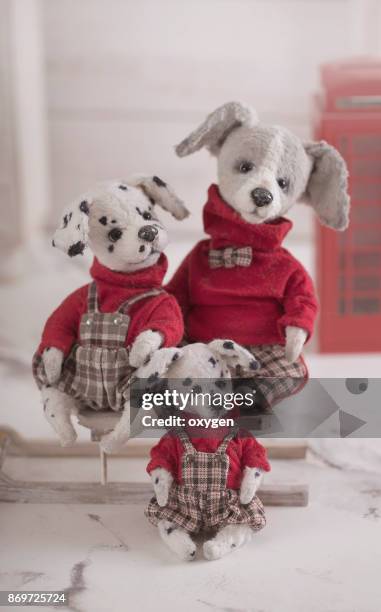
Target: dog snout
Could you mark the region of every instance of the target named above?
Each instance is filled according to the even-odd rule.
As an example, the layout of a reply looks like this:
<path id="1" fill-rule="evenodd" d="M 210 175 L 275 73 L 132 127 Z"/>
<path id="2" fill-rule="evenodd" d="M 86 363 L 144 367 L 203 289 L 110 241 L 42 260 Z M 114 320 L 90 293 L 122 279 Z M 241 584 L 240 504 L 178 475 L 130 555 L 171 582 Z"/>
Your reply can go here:
<path id="1" fill-rule="evenodd" d="M 268 190 L 264 188 L 259 187 L 255 189 L 251 192 L 251 196 L 256 206 L 260 207 L 268 205 L 273 201 L 273 197 L 272 193 Z"/>
<path id="2" fill-rule="evenodd" d="M 146 242 L 150 243 L 154 241 L 158 234 L 158 230 L 155 226 L 151 225 L 147 225 L 139 229 L 138 233 L 138 237 Z"/>

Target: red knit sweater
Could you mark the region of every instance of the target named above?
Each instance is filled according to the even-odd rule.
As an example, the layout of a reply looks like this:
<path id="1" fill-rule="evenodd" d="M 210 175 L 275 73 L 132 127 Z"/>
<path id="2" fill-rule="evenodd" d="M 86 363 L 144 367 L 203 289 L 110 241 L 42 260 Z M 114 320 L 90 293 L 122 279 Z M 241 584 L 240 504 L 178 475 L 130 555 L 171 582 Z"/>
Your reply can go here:
<path id="1" fill-rule="evenodd" d="M 162 286 L 162 281 L 167 269 L 167 258 L 163 253 L 156 265 L 133 273 L 125 273 L 115 272 L 105 267 L 95 258 L 90 273 L 96 283 L 98 299 L 98 306 L 101 312 L 114 312 L 123 302 L 136 295 Z M 160 332 L 164 339 L 163 346 L 176 346 L 183 336 L 183 325 L 181 312 L 175 298 L 164 292 L 156 296 L 141 300 L 132 306 L 129 312 L 131 320 L 127 335 L 126 345 L 131 345 L 137 336 L 142 332 L 149 329 Z M 73 345 L 78 339 L 80 319 L 87 310 L 88 284 L 70 294 L 52 314 L 46 322 L 38 352 L 42 353 L 45 348 L 53 346 L 63 351 L 66 356 Z"/>
<path id="2" fill-rule="evenodd" d="M 281 218 L 271 222 L 257 225 L 248 223 L 222 199 L 216 185 L 209 187 L 209 197 L 204 209 L 204 229 L 212 237 L 198 243 L 184 260 L 166 288 L 176 297 L 183 311 L 188 336 L 191 341 L 208 342 L 216 338 L 230 338 L 242 344 L 285 344 L 285 327 L 289 325 L 304 328 L 311 336 L 317 311 L 317 303 L 311 279 L 303 267 L 281 244 L 292 225 L 291 221 Z M 252 246 L 252 261 L 249 267 L 219 268 L 210 268 L 208 262 L 209 249 Z"/>
<path id="3" fill-rule="evenodd" d="M 229 458 L 229 467 L 227 481 L 227 488 L 239 490 L 245 466 L 256 467 L 266 471 L 271 469 L 267 459 L 266 450 L 248 431 L 240 430 L 237 434 L 229 443 L 226 451 Z M 150 451 L 151 459 L 147 467 L 148 474 L 156 468 L 161 467 L 170 472 L 178 484 L 182 483 L 181 468 L 181 463 L 183 452 L 182 441 L 171 431 L 162 437 L 159 441 Z M 222 429 L 213 431 L 213 437 L 195 437 L 189 434 L 191 442 L 197 451 L 212 453 L 216 451 L 223 438 L 229 432 Z M 218 436 L 214 431 L 219 431 Z"/>

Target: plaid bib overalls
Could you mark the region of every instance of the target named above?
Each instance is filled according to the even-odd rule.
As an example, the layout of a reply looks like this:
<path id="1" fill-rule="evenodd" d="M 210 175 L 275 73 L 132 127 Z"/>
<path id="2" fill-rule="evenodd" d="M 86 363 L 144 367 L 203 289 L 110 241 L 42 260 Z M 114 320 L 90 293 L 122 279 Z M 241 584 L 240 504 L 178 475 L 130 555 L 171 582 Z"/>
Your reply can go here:
<path id="1" fill-rule="evenodd" d="M 129 350 L 125 344 L 127 334 L 130 322 L 129 308 L 138 301 L 159 294 L 161 289 L 152 290 L 133 297 L 122 304 L 114 313 L 101 313 L 98 308 L 96 282 L 89 284 L 87 312 L 82 315 L 80 323 L 79 339 L 64 362 L 61 376 L 55 387 L 81 401 L 85 405 L 97 410 L 104 409 L 121 410 L 129 379 L 134 368 L 129 363 Z M 43 363 L 40 355 L 35 355 L 33 362 L 33 370 L 35 378 L 39 387 L 47 384 Z"/>
<path id="2" fill-rule="evenodd" d="M 263 505 L 256 495 L 248 505 L 242 505 L 239 500 L 239 492 L 226 487 L 229 465 L 229 458 L 226 451 L 228 445 L 235 435 L 234 432 L 226 435 L 215 453 L 197 452 L 184 430 L 176 430 L 174 434 L 180 437 L 184 450 L 182 457 L 182 484 L 173 483 L 169 493 L 168 503 L 165 507 L 159 506 L 154 496 L 151 500 L 145 513 L 150 522 L 156 525 L 161 520 L 171 521 L 189 533 L 196 533 L 203 529 L 220 528 L 228 524 L 248 524 L 255 530 L 261 530 L 265 525 L 266 521 Z"/>

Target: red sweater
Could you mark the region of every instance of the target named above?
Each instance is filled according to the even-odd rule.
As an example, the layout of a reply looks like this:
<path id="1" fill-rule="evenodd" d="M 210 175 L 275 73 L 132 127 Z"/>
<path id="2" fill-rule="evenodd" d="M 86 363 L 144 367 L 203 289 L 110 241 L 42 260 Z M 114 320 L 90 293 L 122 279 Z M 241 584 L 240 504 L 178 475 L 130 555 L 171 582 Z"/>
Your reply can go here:
<path id="1" fill-rule="evenodd" d="M 293 225 L 290 220 L 281 218 L 271 222 L 257 225 L 248 223 L 222 199 L 216 185 L 209 187 L 209 197 L 204 209 L 204 229 L 212 237 L 198 243 L 184 260 L 166 288 L 176 297 L 183 311 L 189 341 L 208 342 L 216 338 L 230 338 L 241 344 L 285 344 L 285 327 L 290 325 L 304 328 L 311 336 L 317 311 L 317 303 L 311 279 L 301 264 L 280 244 Z M 252 250 L 252 261 L 249 267 L 219 268 L 210 268 L 208 261 L 209 249 L 250 246 Z"/>
<path id="2" fill-rule="evenodd" d="M 167 269 L 167 258 L 163 253 L 156 265 L 133 273 L 126 273 L 115 272 L 105 267 L 95 258 L 90 271 L 91 276 L 96 282 L 99 310 L 104 313 L 115 312 L 123 302 L 136 295 L 162 286 L 162 281 Z M 138 335 L 142 332 L 149 329 L 160 332 L 164 337 L 163 346 L 176 346 L 183 336 L 183 325 L 181 312 L 175 298 L 164 292 L 157 296 L 144 299 L 131 306 L 130 312 L 131 320 L 127 335 L 126 345 L 131 345 Z M 87 310 L 88 284 L 70 294 L 52 314 L 46 322 L 38 352 L 41 354 L 45 348 L 53 346 L 63 351 L 65 355 L 69 353 L 73 344 L 78 342 L 80 318 Z"/>
<path id="3" fill-rule="evenodd" d="M 227 482 L 227 488 L 239 490 L 245 466 L 256 467 L 266 471 L 271 469 L 267 459 L 266 450 L 248 431 L 240 430 L 237 434 L 229 443 L 226 451 L 229 458 L 229 468 Z M 177 483 L 181 484 L 182 480 L 181 471 L 181 461 L 183 453 L 182 441 L 171 431 L 162 437 L 159 441 L 150 451 L 151 459 L 147 467 L 148 474 L 157 467 L 164 468 L 171 473 Z M 190 436 L 190 440 L 197 451 L 215 453 L 223 438 L 229 432 L 221 429 L 219 436 L 213 430 L 213 437 L 198 437 Z"/>

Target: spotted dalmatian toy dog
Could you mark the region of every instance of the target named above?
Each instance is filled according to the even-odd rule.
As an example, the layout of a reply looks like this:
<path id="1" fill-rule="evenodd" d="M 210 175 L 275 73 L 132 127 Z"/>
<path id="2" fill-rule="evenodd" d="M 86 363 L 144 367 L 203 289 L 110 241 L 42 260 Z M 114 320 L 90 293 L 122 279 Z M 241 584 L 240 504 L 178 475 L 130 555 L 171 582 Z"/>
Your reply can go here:
<path id="1" fill-rule="evenodd" d="M 84 404 L 96 410 L 103 409 L 122 410 L 128 381 L 132 371 L 141 365 L 161 346 L 175 346 L 181 339 L 183 332 L 182 316 L 175 299 L 163 290 L 162 281 L 167 268 L 167 261 L 163 253 L 168 241 L 166 229 L 155 213 L 158 205 L 180 220 L 188 216 L 188 211 L 170 187 L 158 177 L 136 176 L 131 179 L 111 181 L 100 184 L 74 201 L 64 212 L 60 224 L 51 243 L 71 257 L 81 254 L 87 246 L 91 249 L 95 257 L 91 270 L 93 282 L 73 292 L 52 314 L 46 323 L 41 342 L 33 361 L 34 376 L 41 391 L 46 417 L 58 435 L 63 445 L 71 444 L 77 437 L 70 417 Z M 108 439 L 108 449 L 119 441 L 115 434 Z"/>
<path id="2" fill-rule="evenodd" d="M 215 461 L 222 458 L 228 472 L 227 481 L 222 478 L 220 491 L 214 492 L 219 498 L 217 514 L 212 517 L 215 536 L 203 543 L 204 558 L 211 560 L 219 558 L 243 545 L 250 540 L 253 533 L 266 525 L 263 507 L 256 495 L 265 471 L 270 469 L 265 450 L 249 432 L 237 431 L 227 443 L 225 435 L 229 430 L 203 430 L 200 441 L 200 430 L 190 429 L 184 436 L 189 436 L 188 445 L 195 444 L 194 452 L 199 450 L 198 445 L 204 445 L 200 454 L 203 459 L 207 454 L 209 468 L 214 471 Z M 221 394 L 232 393 L 232 374 L 238 366 L 242 371 L 252 372 L 261 367 L 251 353 L 238 344 L 228 339 L 216 339 L 208 344 L 196 343 L 177 348 L 164 348 L 156 351 L 149 362 L 136 370 L 135 376 L 153 384 L 165 378 L 165 388 L 207 394 L 216 391 Z M 184 466 L 185 449 L 179 453 L 182 444 L 176 439 L 176 432 L 168 432 L 151 451 L 151 460 L 146 470 L 150 473 L 156 499 L 151 501 L 146 512 L 148 519 L 157 526 L 160 535 L 166 545 L 183 560 L 191 561 L 195 558 L 196 546 L 192 536 L 205 527 L 203 506 L 190 509 L 197 497 L 188 492 L 191 502 L 186 506 L 176 502 L 177 491 L 181 495 L 179 477 Z M 222 407 L 216 407 L 200 400 L 193 405 L 185 407 L 187 416 L 195 415 L 207 418 L 213 417 L 226 418 L 230 414 Z M 206 474 L 204 464 L 201 468 L 202 477 L 211 482 L 216 474 Z M 198 515 L 197 521 L 188 520 L 188 513 Z M 193 490 L 198 489 L 199 481 L 196 477 Z M 219 451 L 226 443 L 226 449 Z M 206 441 L 201 439 L 206 434 Z"/>

